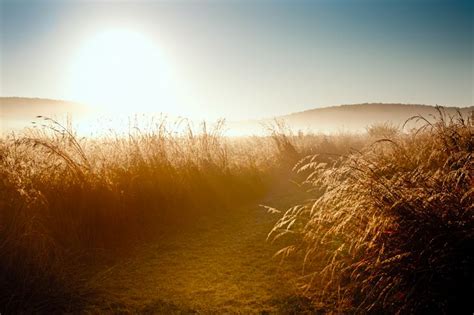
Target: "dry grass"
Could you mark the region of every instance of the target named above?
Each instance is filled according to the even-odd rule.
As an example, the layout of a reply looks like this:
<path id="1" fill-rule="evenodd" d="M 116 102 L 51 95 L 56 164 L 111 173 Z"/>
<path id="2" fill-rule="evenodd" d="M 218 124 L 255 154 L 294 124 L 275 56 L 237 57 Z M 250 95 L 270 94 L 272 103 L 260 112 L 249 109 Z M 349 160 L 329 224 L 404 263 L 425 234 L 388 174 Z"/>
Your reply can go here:
<path id="1" fill-rule="evenodd" d="M 472 122 L 461 117 L 446 117 L 440 108 L 440 115 L 434 123 L 416 116 L 413 120 L 425 120 L 425 127 L 402 134 L 386 128 L 373 128 L 372 131 L 390 132 L 392 139 L 382 138 L 362 150 L 321 163 L 319 155 L 311 155 L 301 160 L 294 168 L 307 175 L 306 184 L 315 189 L 315 199 L 290 208 L 275 226 L 270 235 L 272 239 L 285 238 L 291 243 L 280 251 L 280 255 L 298 257 L 304 266 L 301 282 L 303 292 L 317 304 L 334 312 L 445 313 L 471 313 L 474 307 L 472 303 L 473 289 L 474 199 L 473 154 L 474 142 Z"/>
<path id="2" fill-rule="evenodd" d="M 234 211 L 243 205 L 253 203 L 264 198 L 276 177 L 286 174 L 282 154 L 271 137 L 229 138 L 222 137 L 223 122 L 211 127 L 205 124 L 195 128 L 185 121 L 170 124 L 165 120 L 152 121 L 147 128 L 131 127 L 127 135 L 110 134 L 101 138 L 79 138 L 70 127 L 48 118 L 39 117 L 42 125 L 18 136 L 13 135 L 0 140 L 0 246 L 2 253 L 0 268 L 0 311 L 44 311 L 61 309 L 65 311 L 81 308 L 92 298 L 100 296 L 100 277 L 95 270 L 124 256 L 129 256 L 136 247 L 169 230 L 170 226 L 183 227 L 193 224 L 196 218 L 216 212 Z"/>
<path id="3" fill-rule="evenodd" d="M 110 134 L 101 138 L 79 138 L 70 127 L 43 117 L 43 126 L 17 136 L 0 139 L 0 248 L 2 255 L 0 270 L 0 312 L 84 311 L 93 304 L 103 310 L 116 310 L 123 306 L 123 298 L 104 286 L 110 273 L 106 267 L 130 258 L 136 249 L 146 243 L 153 244 L 157 236 L 186 228 L 198 224 L 198 218 L 217 214 L 232 217 L 229 212 L 264 203 L 277 207 L 276 199 L 294 202 L 300 195 L 289 189 L 289 182 L 305 181 L 316 198 L 290 209 L 273 229 L 271 238 L 287 237 L 291 245 L 279 252 L 284 255 L 294 253 L 304 261 L 304 292 L 318 308 L 340 311 L 450 311 L 467 306 L 463 295 L 472 293 L 473 198 L 472 193 L 472 124 L 461 119 L 443 119 L 420 130 L 403 133 L 388 125 L 370 126 L 365 135 L 341 134 L 331 136 L 294 133 L 278 122 L 269 129 L 269 136 L 230 138 L 222 136 L 223 122 L 211 127 L 204 124 L 195 129 L 184 120 L 172 125 L 165 120 L 152 121 L 147 128 L 131 127 L 127 135 Z M 297 162 L 298 175 L 291 171 Z M 457 293 L 451 300 L 448 291 Z"/>

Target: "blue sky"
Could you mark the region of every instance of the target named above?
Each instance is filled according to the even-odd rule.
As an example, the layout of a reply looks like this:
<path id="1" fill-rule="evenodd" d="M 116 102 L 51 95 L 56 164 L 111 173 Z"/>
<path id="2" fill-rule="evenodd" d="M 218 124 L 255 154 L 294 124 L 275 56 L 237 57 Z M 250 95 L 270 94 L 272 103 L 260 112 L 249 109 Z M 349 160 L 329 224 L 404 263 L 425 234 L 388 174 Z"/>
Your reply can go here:
<path id="1" fill-rule="evenodd" d="M 99 1 L 1 1 L 1 69 L 0 95 L 77 99 L 65 82 L 76 75 L 70 71 L 82 46 L 97 32 L 118 27 L 143 34 L 159 48 L 163 64 L 173 72 L 173 104 L 156 104 L 157 111 L 172 111 L 176 114 L 201 113 L 203 117 L 249 118 L 269 116 L 317 107 L 362 102 L 399 102 L 465 106 L 473 104 L 473 5 L 471 1 L 404 0 L 396 1 L 210 1 L 176 2 L 142 1 L 129 2 Z M 162 93 L 158 86 L 153 93 Z"/>

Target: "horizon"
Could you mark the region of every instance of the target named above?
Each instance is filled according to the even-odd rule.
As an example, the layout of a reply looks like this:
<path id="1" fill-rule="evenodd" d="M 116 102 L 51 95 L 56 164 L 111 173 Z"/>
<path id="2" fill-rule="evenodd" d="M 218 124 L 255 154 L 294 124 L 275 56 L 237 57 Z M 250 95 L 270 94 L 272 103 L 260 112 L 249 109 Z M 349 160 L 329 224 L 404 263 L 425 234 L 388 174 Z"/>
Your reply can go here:
<path id="1" fill-rule="evenodd" d="M 6 135 L 13 131 L 26 131 L 30 127 L 44 126 L 43 120 L 51 118 L 61 123 L 67 124 L 79 135 L 89 137 L 101 137 L 109 135 L 111 131 L 118 135 L 126 135 L 134 128 L 150 130 L 158 121 L 179 133 L 185 131 L 181 127 L 177 128 L 182 122 L 197 131 L 204 123 L 212 128 L 219 125 L 223 127 L 221 131 L 223 136 L 235 137 L 256 136 L 265 136 L 268 132 L 270 126 L 283 124 L 286 131 L 310 134 L 322 134 L 333 135 L 341 133 L 365 133 L 368 127 L 387 124 L 399 128 L 408 120 L 414 116 L 420 115 L 430 120 L 437 116 L 439 105 L 447 116 L 454 117 L 458 111 L 463 117 L 468 118 L 472 113 L 474 106 L 462 107 L 448 107 L 440 105 L 395 103 L 377 103 L 341 104 L 330 106 L 313 108 L 297 112 L 288 112 L 278 116 L 269 116 L 257 118 L 231 119 L 220 118 L 214 119 L 202 119 L 183 116 L 175 116 L 160 112 L 113 113 L 105 111 L 100 111 L 80 103 L 70 102 L 66 100 L 16 97 L 0 97 L 0 115 L 3 119 L 0 125 L 0 135 Z M 416 122 L 412 127 L 420 125 Z"/>
<path id="2" fill-rule="evenodd" d="M 349 106 L 374 105 L 378 105 L 382 106 L 386 105 L 417 106 L 435 108 L 433 107 L 466 109 L 474 107 L 474 104 L 462 106 L 448 106 L 440 104 L 427 104 L 411 103 L 389 102 L 374 102 L 338 104 L 317 107 L 313 107 L 293 112 L 289 112 L 278 115 L 258 117 L 247 117 L 242 119 L 234 120 L 235 122 L 240 121 L 265 120 L 286 116 L 290 116 L 296 114 L 302 114 L 316 110 L 342 107 Z M 85 110 L 90 110 L 91 108 L 90 104 L 64 99 L 45 98 L 37 97 L 7 96 L 0 96 L 0 99 L 15 99 L 33 101 L 40 101 L 64 103 L 68 103 L 83 106 Z M 156 111 L 158 112 L 148 112 L 148 114 L 156 115 L 157 114 L 168 114 L 165 112 Z M 225 117 L 218 117 L 215 119 L 208 119 L 208 121 L 226 119 Z M 135 112 L 129 114 L 147 114 L 147 112 Z M 206 121 L 206 119 L 197 119 L 197 121 Z M 190 117 L 180 116 L 176 116 L 188 119 Z M 102 112 L 102 114 L 108 114 L 108 112 Z M 73 112 L 63 111 L 67 113 L 71 113 Z"/>
<path id="3" fill-rule="evenodd" d="M 473 105 L 473 5 L 468 1 L 436 1 L 428 3 L 421 1 L 377 2 L 370 1 L 303 2 L 229 3 L 199 2 L 142 2 L 138 3 L 27 1 L 17 2 L 1 1 L 1 97 L 10 96 L 59 99 L 82 103 L 115 112 L 132 113 L 136 110 L 146 112 L 160 112 L 200 119 L 255 119 L 277 116 L 330 106 L 376 102 L 388 103 L 423 104 L 464 107 Z"/>

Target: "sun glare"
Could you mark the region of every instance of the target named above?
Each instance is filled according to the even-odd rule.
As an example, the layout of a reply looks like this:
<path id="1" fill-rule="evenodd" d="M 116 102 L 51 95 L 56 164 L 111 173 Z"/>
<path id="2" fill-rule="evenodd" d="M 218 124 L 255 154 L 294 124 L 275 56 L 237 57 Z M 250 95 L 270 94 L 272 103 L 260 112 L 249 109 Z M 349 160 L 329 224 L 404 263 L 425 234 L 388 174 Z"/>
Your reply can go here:
<path id="1" fill-rule="evenodd" d="M 124 114 L 138 112 L 166 112 L 171 106 L 171 92 L 169 71 L 164 59 L 155 43 L 143 34 L 124 29 L 113 29 L 98 33 L 84 42 L 73 60 L 70 75 L 70 91 L 73 99 L 96 106 L 98 110 L 111 111 Z"/>

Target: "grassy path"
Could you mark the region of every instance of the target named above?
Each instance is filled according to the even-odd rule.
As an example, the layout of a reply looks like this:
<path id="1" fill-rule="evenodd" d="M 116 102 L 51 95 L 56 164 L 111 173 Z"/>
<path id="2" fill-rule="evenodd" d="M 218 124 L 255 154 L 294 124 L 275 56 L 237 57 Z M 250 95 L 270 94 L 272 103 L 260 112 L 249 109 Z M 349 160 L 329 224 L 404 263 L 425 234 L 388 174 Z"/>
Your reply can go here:
<path id="1" fill-rule="evenodd" d="M 145 249 L 132 260 L 111 270 L 107 276 L 105 287 L 137 312 L 164 313 L 261 313 L 299 313 L 309 311 L 308 303 L 296 296 L 295 288 L 290 279 L 289 270 L 282 270 L 277 260 L 272 257 L 278 247 L 265 241 L 267 234 L 277 218 L 258 207 L 250 207 L 230 212 L 224 215 L 203 218 L 191 229 L 180 231 L 160 240 L 156 244 Z"/>

